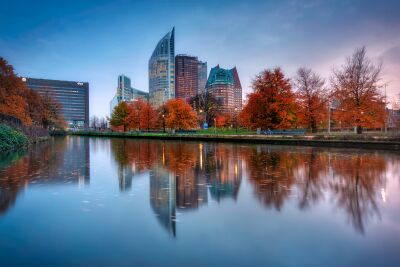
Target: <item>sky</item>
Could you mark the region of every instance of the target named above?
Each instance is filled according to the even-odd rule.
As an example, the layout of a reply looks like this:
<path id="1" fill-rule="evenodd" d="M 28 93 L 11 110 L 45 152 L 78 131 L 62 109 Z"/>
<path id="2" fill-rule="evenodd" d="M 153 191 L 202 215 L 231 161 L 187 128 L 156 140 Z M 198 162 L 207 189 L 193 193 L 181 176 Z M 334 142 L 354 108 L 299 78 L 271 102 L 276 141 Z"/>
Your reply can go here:
<path id="1" fill-rule="evenodd" d="M 109 116 L 109 103 L 116 91 L 118 74 L 125 74 L 131 78 L 134 87 L 148 92 L 148 61 L 158 41 L 175 26 L 175 53 L 193 55 L 208 63 L 208 71 L 219 63 L 222 68 L 237 67 L 243 90 L 243 98 L 252 91 L 251 83 L 255 76 L 264 69 L 281 67 L 288 78 L 293 77 L 299 67 L 305 66 L 313 69 L 326 79 L 327 84 L 333 68 L 341 66 L 357 47 L 366 46 L 368 56 L 376 63 L 383 63 L 382 84 L 386 82 L 389 101 L 400 95 L 400 1 L 393 0 L 346 0 L 274 1 L 196 0 L 176 1 L 127 1 L 91 0 L 47 1 L 42 0 L 28 1 L 1 1 L 0 16 L 0 55 L 13 65 L 18 75 L 27 77 L 90 82 L 90 116 Z"/>

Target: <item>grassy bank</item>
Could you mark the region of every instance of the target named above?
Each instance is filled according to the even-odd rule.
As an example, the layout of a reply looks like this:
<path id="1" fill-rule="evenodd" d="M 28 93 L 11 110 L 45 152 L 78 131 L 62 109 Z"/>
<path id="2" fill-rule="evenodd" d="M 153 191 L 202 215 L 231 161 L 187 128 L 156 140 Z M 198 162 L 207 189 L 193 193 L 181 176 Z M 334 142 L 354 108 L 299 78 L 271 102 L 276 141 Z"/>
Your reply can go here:
<path id="1" fill-rule="evenodd" d="M 24 147 L 25 147 L 29 144 L 29 140 L 27 136 L 20 131 L 3 124 L 0 124 L 0 152 L 4 152 L 6 151 L 18 149 Z"/>
<path id="2" fill-rule="evenodd" d="M 101 137 L 111 137 L 134 138 L 172 140 L 201 141 L 224 142 L 257 143 L 280 145 L 301 146 L 318 146 L 352 148 L 384 149 L 387 150 L 400 150 L 400 141 L 399 137 L 364 135 L 308 135 L 294 136 L 284 135 L 280 136 L 274 135 L 267 135 L 220 133 L 215 134 L 203 133 L 172 134 L 168 133 L 149 133 L 127 132 L 123 133 L 117 132 L 85 132 L 72 132 L 68 134 L 75 135 Z"/>

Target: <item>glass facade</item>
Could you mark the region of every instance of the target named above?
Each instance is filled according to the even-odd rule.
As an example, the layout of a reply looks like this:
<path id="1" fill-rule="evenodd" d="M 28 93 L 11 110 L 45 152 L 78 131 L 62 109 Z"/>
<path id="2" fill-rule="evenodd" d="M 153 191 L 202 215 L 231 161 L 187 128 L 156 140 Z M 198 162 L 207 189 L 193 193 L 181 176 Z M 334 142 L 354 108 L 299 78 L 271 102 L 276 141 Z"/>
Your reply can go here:
<path id="1" fill-rule="evenodd" d="M 196 93 L 203 93 L 205 89 L 207 81 L 207 62 L 198 61 L 198 92 Z"/>
<path id="2" fill-rule="evenodd" d="M 175 70 L 176 74 L 175 81 L 175 97 L 184 99 L 188 102 L 191 98 L 204 91 L 205 86 L 207 79 L 207 63 L 199 61 L 197 57 L 185 55 L 177 55 L 175 58 Z"/>
<path id="3" fill-rule="evenodd" d="M 152 105 L 157 107 L 161 105 L 168 100 L 175 98 L 175 62 L 174 27 L 171 32 L 169 32 L 160 40 L 155 48 L 149 61 L 149 89 L 150 101 Z"/>
<path id="4" fill-rule="evenodd" d="M 69 128 L 81 128 L 88 127 L 89 121 L 89 83 L 85 82 L 64 81 L 30 78 L 23 78 L 22 80 L 26 83 L 27 87 L 37 92 L 41 95 L 50 97 L 56 101 L 62 106 L 60 111 L 68 125 Z"/>
<path id="5" fill-rule="evenodd" d="M 147 101 L 149 96 L 149 94 L 148 93 L 135 88 L 131 88 L 131 82 L 130 78 L 124 75 L 119 75 L 118 77 L 118 81 L 117 90 L 116 94 L 110 102 L 110 117 L 115 107 L 116 106 L 122 101 L 130 102 L 136 99 L 142 99 Z"/>
<path id="6" fill-rule="evenodd" d="M 218 104 L 218 108 L 220 112 L 225 113 L 231 113 L 240 111 L 242 108 L 242 89 L 236 67 L 232 69 L 226 69 L 220 68 L 218 64 L 217 66 L 211 69 L 209 77 L 207 81 L 206 88 L 210 94 L 216 98 Z"/>

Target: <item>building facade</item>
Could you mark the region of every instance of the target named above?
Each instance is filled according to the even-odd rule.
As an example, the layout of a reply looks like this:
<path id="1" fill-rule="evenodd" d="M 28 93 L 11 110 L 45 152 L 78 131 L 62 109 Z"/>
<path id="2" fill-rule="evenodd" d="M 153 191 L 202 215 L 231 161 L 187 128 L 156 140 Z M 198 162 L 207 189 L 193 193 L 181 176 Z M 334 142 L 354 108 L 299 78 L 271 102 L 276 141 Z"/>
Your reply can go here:
<path id="1" fill-rule="evenodd" d="M 205 90 L 206 85 L 207 81 L 207 73 L 208 75 L 207 68 L 207 62 L 198 61 L 198 94 L 203 93 Z"/>
<path id="2" fill-rule="evenodd" d="M 175 58 L 175 69 L 176 73 L 175 86 L 175 97 L 184 99 L 188 101 L 197 94 L 198 90 L 198 61 L 197 57 L 190 56 L 184 55 L 177 55 Z"/>
<path id="3" fill-rule="evenodd" d="M 43 96 L 50 97 L 59 103 L 61 106 L 60 112 L 63 116 L 69 128 L 87 128 L 89 125 L 89 82 L 82 82 L 66 81 L 42 79 L 30 78 L 21 78 L 26 83 L 27 87 Z"/>
<path id="4" fill-rule="evenodd" d="M 149 95 L 148 93 L 135 88 L 131 88 L 131 82 L 130 78 L 125 75 L 119 75 L 118 78 L 117 91 L 115 95 L 111 101 L 110 102 L 110 117 L 115 107 L 116 106 L 122 101 L 128 102 L 132 101 L 136 99 L 141 99 L 147 101 L 148 101 Z"/>
<path id="5" fill-rule="evenodd" d="M 210 95 L 214 96 L 217 101 L 218 111 L 222 113 L 228 114 L 232 114 L 235 112 L 239 112 L 242 108 L 242 89 L 240 81 L 236 67 L 232 69 L 226 69 L 220 68 L 218 64 L 217 66 L 211 69 L 209 77 L 207 81 L 206 88 Z"/>
<path id="6" fill-rule="evenodd" d="M 169 32 L 160 40 L 155 48 L 149 61 L 149 96 L 150 102 L 153 106 L 157 107 L 161 105 L 167 101 L 167 100 L 175 98 L 175 50 L 174 27 L 171 32 Z"/>
<path id="7" fill-rule="evenodd" d="M 177 55 L 175 58 L 175 70 L 176 74 L 175 81 L 175 97 L 184 99 L 188 101 L 193 97 L 200 93 L 204 92 L 205 85 L 207 80 L 207 63 L 199 61 L 197 57 L 185 55 Z"/>

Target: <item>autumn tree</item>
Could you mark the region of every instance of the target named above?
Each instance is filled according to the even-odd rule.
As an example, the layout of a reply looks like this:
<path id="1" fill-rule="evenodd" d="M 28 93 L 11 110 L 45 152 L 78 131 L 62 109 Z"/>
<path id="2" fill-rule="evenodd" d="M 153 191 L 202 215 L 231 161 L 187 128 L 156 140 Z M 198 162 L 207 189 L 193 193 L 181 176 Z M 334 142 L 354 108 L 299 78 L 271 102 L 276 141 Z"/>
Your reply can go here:
<path id="1" fill-rule="evenodd" d="M 21 78 L 16 75 L 12 66 L 7 63 L 7 61 L 0 57 L 0 113 L 6 114 L 19 119 L 23 124 L 28 125 L 34 124 L 45 128 L 52 127 L 62 128 L 65 127 L 65 121 L 60 111 L 61 109 L 61 105 L 51 97 L 47 95 L 43 96 L 32 90 L 26 87 L 26 85 Z"/>
<path id="2" fill-rule="evenodd" d="M 27 101 L 25 97 L 27 89 L 25 85 L 21 79 L 15 75 L 13 67 L 7 63 L 7 61 L 0 57 L 0 113 L 6 114 L 14 117 L 20 119 L 23 124 L 31 125 L 32 121 L 29 115 L 28 105 Z"/>
<path id="3" fill-rule="evenodd" d="M 379 91 L 380 87 L 379 82 L 381 78 L 381 65 L 374 64 L 366 55 L 366 47 L 356 49 L 352 56 L 347 58 L 346 63 L 338 69 L 334 69 L 331 80 L 334 96 L 339 101 L 339 106 L 336 112 L 337 119 L 355 126 L 358 134 L 362 134 L 362 129 L 366 127 L 379 127 L 384 124 L 385 116 L 385 105 L 383 97 Z"/>
<path id="4" fill-rule="evenodd" d="M 214 96 L 208 92 L 206 90 L 205 92 L 197 94 L 197 95 L 192 98 L 191 98 L 189 102 L 192 107 L 199 115 L 199 123 L 200 125 L 204 123 L 205 122 L 209 125 L 213 125 L 214 121 L 214 119 L 218 116 L 217 107 L 217 102 Z"/>
<path id="5" fill-rule="evenodd" d="M 298 69 L 296 77 L 294 79 L 294 85 L 296 89 L 295 95 L 298 103 L 298 115 L 299 123 L 305 127 L 312 130 L 313 134 L 317 132 L 317 127 L 319 122 L 324 120 L 326 116 L 327 111 L 327 107 L 328 91 L 324 87 L 325 81 L 316 73 L 308 68 L 302 67 Z"/>
<path id="6" fill-rule="evenodd" d="M 295 112 L 296 106 L 295 99 L 289 79 L 285 78 L 284 74 L 280 68 L 276 68 L 272 70 L 265 70 L 258 75 L 252 83 L 253 93 L 248 95 L 248 102 L 244 107 L 240 115 L 240 120 L 243 125 L 252 128 L 272 129 L 283 128 L 291 128 L 295 123 L 297 118 Z"/>
<path id="7" fill-rule="evenodd" d="M 140 100 L 142 99 L 138 99 L 128 104 L 128 115 L 126 119 L 129 129 L 139 129 L 137 130 L 145 129 L 149 130 L 154 128 L 156 126 L 157 114 L 151 105 L 146 101 Z"/>
<path id="8" fill-rule="evenodd" d="M 166 113 L 165 116 L 165 122 L 167 127 L 171 129 L 181 129 L 186 130 L 194 128 L 197 126 L 197 117 L 191 106 L 181 99 L 171 99 L 164 104 Z"/>
<path id="9" fill-rule="evenodd" d="M 121 126 L 123 127 L 123 131 L 126 131 L 127 126 L 129 125 L 126 119 L 129 113 L 128 106 L 126 103 L 127 102 L 122 101 L 115 107 L 112 113 L 110 120 L 110 124 L 113 126 L 117 127 Z"/>

